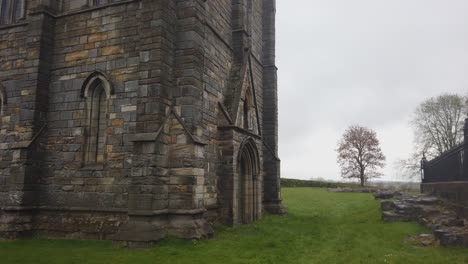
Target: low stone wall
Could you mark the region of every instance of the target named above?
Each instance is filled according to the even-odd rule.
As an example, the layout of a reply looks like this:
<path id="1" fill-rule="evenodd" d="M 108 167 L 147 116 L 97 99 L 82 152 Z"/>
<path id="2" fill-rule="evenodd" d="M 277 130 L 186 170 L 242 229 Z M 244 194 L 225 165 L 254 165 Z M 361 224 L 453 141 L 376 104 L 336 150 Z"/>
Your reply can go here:
<path id="1" fill-rule="evenodd" d="M 343 188 L 339 187 L 337 188 L 329 188 L 326 190 L 330 192 L 345 193 L 371 193 L 377 190 L 370 188 Z"/>
<path id="2" fill-rule="evenodd" d="M 459 182 L 451 182 L 429 183 L 421 183 L 421 189 L 422 193 L 437 196 L 443 198 L 448 201 L 452 202 L 457 209 L 459 214 L 465 217 L 468 217 L 468 182 L 464 181 Z"/>

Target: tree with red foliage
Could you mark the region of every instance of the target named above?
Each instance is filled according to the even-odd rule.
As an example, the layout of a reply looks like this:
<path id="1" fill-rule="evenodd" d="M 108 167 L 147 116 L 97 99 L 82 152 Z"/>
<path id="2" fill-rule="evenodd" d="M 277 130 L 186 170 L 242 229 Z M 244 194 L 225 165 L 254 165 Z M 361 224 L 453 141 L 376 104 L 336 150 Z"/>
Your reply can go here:
<path id="1" fill-rule="evenodd" d="M 362 187 L 370 178 L 377 178 L 381 176 L 381 172 L 378 172 L 378 168 L 384 168 L 386 159 L 382 152 L 376 132 L 368 128 L 360 126 L 350 126 L 345 132 L 341 140 L 339 141 L 337 150 L 338 154 L 337 160 L 341 168 L 342 177 L 349 179 L 355 178 L 359 179 Z"/>

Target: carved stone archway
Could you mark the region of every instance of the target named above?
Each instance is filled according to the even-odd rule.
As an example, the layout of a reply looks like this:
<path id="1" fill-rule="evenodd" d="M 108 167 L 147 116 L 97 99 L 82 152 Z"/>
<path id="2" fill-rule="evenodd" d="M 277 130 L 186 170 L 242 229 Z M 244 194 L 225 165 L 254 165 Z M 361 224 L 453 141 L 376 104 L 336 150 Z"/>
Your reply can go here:
<path id="1" fill-rule="evenodd" d="M 239 154 L 239 165 L 237 201 L 238 209 L 237 207 L 238 224 L 248 224 L 260 218 L 259 212 L 261 208 L 261 194 L 259 180 L 259 174 L 260 170 L 259 165 L 259 157 L 255 142 L 251 139 L 247 139 L 241 146 Z"/>

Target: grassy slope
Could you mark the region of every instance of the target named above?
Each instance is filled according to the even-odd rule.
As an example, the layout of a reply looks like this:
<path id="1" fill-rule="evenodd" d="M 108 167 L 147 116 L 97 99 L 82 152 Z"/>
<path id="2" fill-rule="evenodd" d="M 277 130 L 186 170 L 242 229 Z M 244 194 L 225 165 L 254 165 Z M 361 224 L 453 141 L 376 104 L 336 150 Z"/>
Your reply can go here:
<path id="1" fill-rule="evenodd" d="M 215 239 L 195 242 L 176 240 L 165 241 L 156 248 L 145 250 L 128 250 L 112 248 L 109 242 L 82 241 L 31 240 L 0 243 L 0 263 L 69 263 L 100 263 L 159 263 L 220 263 L 224 264 L 233 263 L 468 263 L 468 249 L 424 248 L 410 246 L 403 243 L 403 239 L 408 235 L 425 231 L 416 224 L 406 223 L 383 224 L 380 220 L 380 214 L 377 202 L 373 200 L 370 194 L 355 194 L 329 193 L 322 189 L 302 188 L 286 188 L 283 193 L 287 205 L 290 211 L 289 215 L 284 217 L 270 216 L 255 224 L 233 229 L 220 228 Z"/>

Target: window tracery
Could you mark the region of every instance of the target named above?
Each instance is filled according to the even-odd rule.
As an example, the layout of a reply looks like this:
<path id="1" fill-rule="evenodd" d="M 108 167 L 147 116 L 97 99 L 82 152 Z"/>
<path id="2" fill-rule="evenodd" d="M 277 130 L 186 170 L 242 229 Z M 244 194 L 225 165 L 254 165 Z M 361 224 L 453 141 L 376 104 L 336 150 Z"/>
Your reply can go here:
<path id="1" fill-rule="evenodd" d="M 25 0 L 0 0 L 0 25 L 4 25 L 9 24 L 16 23 L 25 18 Z"/>

